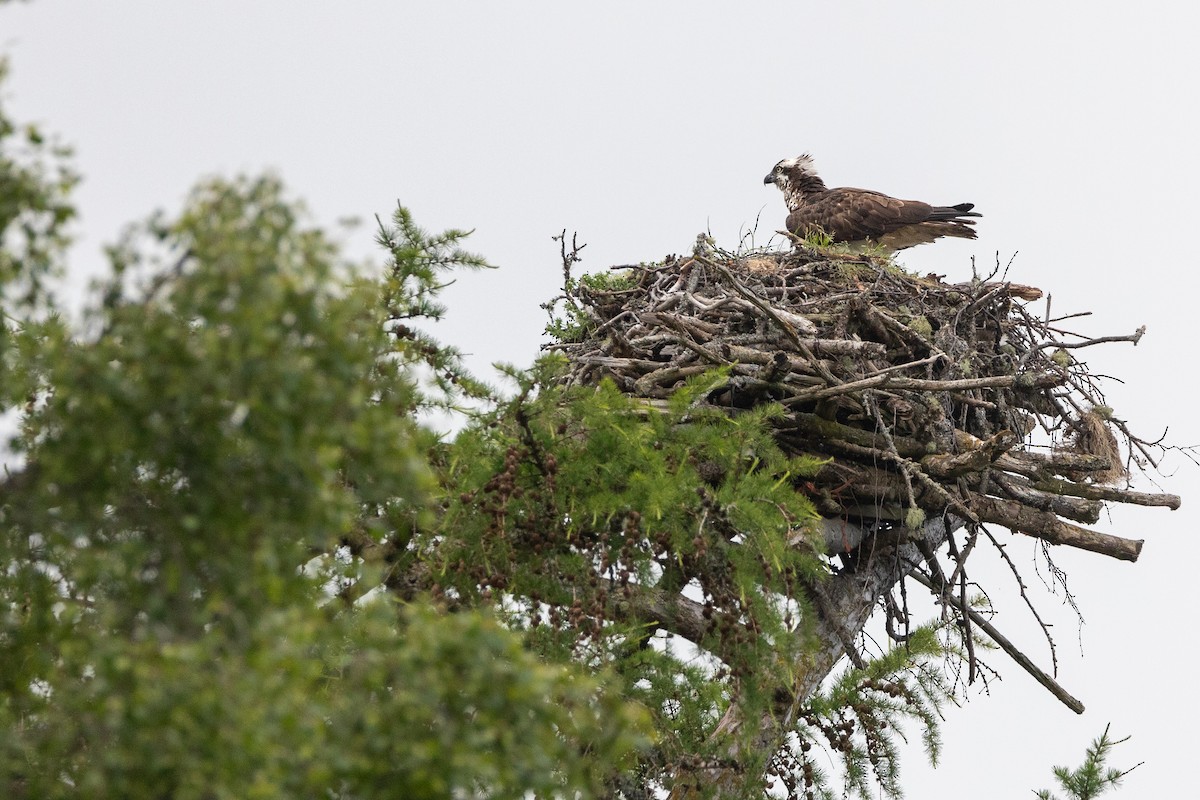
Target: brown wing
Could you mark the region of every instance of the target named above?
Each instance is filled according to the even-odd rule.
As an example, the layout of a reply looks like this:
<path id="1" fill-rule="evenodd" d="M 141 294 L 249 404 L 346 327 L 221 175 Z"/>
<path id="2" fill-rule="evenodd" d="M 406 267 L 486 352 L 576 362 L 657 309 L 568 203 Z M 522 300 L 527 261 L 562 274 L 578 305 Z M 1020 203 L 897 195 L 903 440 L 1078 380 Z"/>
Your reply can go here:
<path id="1" fill-rule="evenodd" d="M 810 196 L 802 206 L 788 216 L 786 223 L 788 230 L 803 236 L 819 227 L 836 242 L 854 242 L 869 238 L 875 239 L 900 228 L 928 220 L 933 212 L 931 205 L 918 201 L 906 201 L 868 190 L 849 188 L 838 188 Z"/>

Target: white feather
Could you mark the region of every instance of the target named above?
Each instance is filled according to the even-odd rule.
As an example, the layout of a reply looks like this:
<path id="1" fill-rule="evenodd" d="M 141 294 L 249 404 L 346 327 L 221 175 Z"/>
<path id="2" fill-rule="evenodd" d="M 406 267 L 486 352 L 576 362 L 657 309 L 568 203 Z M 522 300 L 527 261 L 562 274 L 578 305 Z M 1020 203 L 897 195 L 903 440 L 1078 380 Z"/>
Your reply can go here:
<path id="1" fill-rule="evenodd" d="M 788 169 L 797 168 L 806 173 L 815 173 L 815 167 L 813 159 L 809 154 L 806 153 L 795 157 L 783 160 L 776 166 Z"/>

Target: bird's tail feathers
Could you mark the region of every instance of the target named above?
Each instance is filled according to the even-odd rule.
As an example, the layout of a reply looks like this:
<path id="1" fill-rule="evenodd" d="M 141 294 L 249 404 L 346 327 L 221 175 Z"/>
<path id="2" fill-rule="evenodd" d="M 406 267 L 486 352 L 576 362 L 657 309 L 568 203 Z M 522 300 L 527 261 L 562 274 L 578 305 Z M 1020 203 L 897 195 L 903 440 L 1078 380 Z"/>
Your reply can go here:
<path id="1" fill-rule="evenodd" d="M 971 211 L 974 207 L 974 203 L 963 203 L 952 206 L 933 207 L 929 220 L 953 220 L 957 218 L 964 217 L 981 218 L 982 214 Z"/>

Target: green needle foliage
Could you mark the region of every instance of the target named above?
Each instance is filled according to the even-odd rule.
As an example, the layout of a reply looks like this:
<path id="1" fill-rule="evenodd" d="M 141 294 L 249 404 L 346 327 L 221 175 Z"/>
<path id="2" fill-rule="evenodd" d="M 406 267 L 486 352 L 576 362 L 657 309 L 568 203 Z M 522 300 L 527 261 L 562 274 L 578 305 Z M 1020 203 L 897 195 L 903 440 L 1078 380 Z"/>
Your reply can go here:
<path id="1" fill-rule="evenodd" d="M 799 595 L 797 583 L 819 569 L 812 549 L 790 545 L 814 516 L 807 500 L 791 489 L 790 478 L 811 473 L 818 461 L 783 457 L 768 434 L 765 419 L 775 411 L 767 407 L 735 420 L 723 415 L 695 417 L 681 424 L 690 400 L 723 378 L 705 375 L 681 391 L 668 413 L 641 408 L 611 385 L 566 392 L 553 386 L 559 365 L 547 359 L 529 377 L 513 373 L 522 383 L 517 397 L 460 434 L 438 463 L 440 484 L 454 490 L 444 498 L 444 520 L 422 544 L 433 556 L 439 591 L 459 603 L 496 603 L 512 626 L 527 629 L 534 646 L 547 657 L 610 666 L 625 677 L 635 696 L 658 715 L 664 761 L 699 750 L 734 690 L 759 706 L 770 701 L 770 687 L 784 685 L 802 642 L 797 611 L 777 602 L 777 597 Z M 666 613 L 674 595 L 690 582 L 700 595 L 710 624 L 699 638 L 703 649 L 718 655 L 725 669 L 697 669 L 694 652 L 649 645 L 658 612 Z"/>
<path id="2" fill-rule="evenodd" d="M 908 721 L 919 726 L 928 757 L 936 765 L 941 747 L 938 726 L 943 704 L 952 694 L 946 683 L 943 667 L 945 649 L 934 626 L 911 630 L 905 647 L 895 647 L 860 668 L 847 669 L 824 690 L 811 698 L 803 710 L 800 743 L 777 756 L 771 773 L 794 793 L 799 785 L 824 797 L 834 797 L 810 753 L 812 741 L 823 739 L 843 758 L 845 787 L 861 797 L 871 797 L 876 784 L 891 796 L 903 796 L 899 778 L 899 727 Z"/>
<path id="3" fill-rule="evenodd" d="M 451 282 L 448 276 L 454 270 L 476 270 L 490 267 L 484 259 L 462 248 L 461 243 L 470 232 L 452 229 L 433 236 L 415 224 L 411 213 L 401 205 L 394 213 L 391 224 L 378 220 L 379 227 L 376 242 L 390 254 L 390 269 L 383 283 L 381 301 L 385 311 L 387 328 L 394 335 L 399 352 L 410 364 L 421 364 L 424 373 L 432 382 L 435 391 L 418 397 L 421 407 L 453 408 L 460 399 L 481 400 L 491 396 L 490 389 L 469 375 L 462 365 L 460 353 L 454 348 L 443 345 L 414 325 L 414 321 L 436 321 L 442 319 L 447 309 L 437 299 L 439 291 Z"/>
<path id="4" fill-rule="evenodd" d="M 1056 779 L 1068 800 L 1091 800 L 1110 790 L 1119 787 L 1124 777 L 1142 764 L 1124 770 L 1108 767 L 1107 762 L 1113 748 L 1117 745 L 1127 741 L 1129 737 L 1113 741 L 1109 736 L 1109 726 L 1106 725 L 1105 731 L 1087 748 L 1085 758 L 1082 764 L 1074 770 L 1061 766 L 1056 766 L 1052 769 Z M 1045 789 L 1035 793 L 1042 800 L 1058 800 L 1057 796 Z"/>

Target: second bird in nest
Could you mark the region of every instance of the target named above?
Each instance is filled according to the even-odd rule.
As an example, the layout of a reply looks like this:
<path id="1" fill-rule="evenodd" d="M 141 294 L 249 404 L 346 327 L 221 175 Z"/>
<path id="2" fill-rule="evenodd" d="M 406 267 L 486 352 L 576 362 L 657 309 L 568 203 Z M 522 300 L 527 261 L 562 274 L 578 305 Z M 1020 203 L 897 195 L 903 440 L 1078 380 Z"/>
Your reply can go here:
<path id="1" fill-rule="evenodd" d="M 821 232 L 837 243 L 844 243 L 857 248 L 874 248 L 890 253 L 919 244 L 929 243 L 946 236 L 975 240 L 974 219 L 982 216 L 973 211 L 973 203 L 963 203 L 952 206 L 933 206 L 925 202 L 899 199 L 871 190 L 845 187 L 829 189 L 816 173 L 811 155 L 804 155 L 779 161 L 764 179 L 764 184 L 775 184 L 783 193 L 789 212 L 785 223 L 788 231 L 801 237 Z"/>

